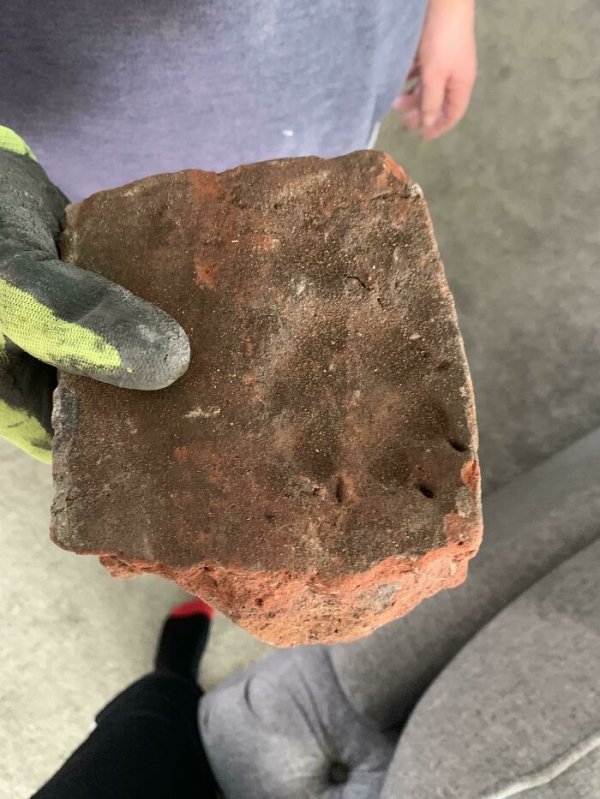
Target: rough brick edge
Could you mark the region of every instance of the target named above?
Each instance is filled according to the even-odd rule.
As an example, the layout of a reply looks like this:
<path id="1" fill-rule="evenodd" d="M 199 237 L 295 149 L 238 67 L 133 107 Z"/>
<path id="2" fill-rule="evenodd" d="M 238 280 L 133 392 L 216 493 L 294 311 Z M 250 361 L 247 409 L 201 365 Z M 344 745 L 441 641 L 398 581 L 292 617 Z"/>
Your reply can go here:
<path id="1" fill-rule="evenodd" d="M 126 578 L 146 573 L 156 574 L 176 582 L 185 590 L 202 598 L 222 611 L 235 622 L 260 639 L 278 646 L 294 646 L 318 642 L 325 643 L 346 642 L 369 634 L 379 627 L 408 613 L 424 599 L 444 589 L 456 587 L 466 580 L 469 560 L 477 553 L 482 537 L 482 521 L 478 513 L 465 517 L 456 512 L 447 515 L 443 523 L 447 546 L 420 557 L 406 558 L 390 557 L 376 564 L 369 570 L 328 581 L 320 579 L 317 574 L 297 574 L 287 571 L 261 572 L 222 566 L 211 561 L 184 567 L 169 566 L 158 562 L 126 561 L 111 553 L 100 555 L 100 560 L 113 576 Z M 464 486 L 475 495 L 479 494 L 479 468 L 476 460 L 470 460 L 462 469 Z M 339 621 L 339 627 L 349 632 L 338 634 L 335 625 L 331 635 L 332 619 Z M 238 613 L 232 614 L 231 607 L 238 607 Z"/>

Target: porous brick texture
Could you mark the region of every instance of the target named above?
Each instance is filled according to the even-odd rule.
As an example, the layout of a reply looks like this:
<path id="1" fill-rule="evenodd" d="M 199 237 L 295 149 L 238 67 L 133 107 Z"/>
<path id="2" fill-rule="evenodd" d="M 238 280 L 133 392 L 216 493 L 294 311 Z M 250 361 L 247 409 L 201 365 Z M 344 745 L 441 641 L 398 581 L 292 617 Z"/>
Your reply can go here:
<path id="1" fill-rule="evenodd" d="M 472 390 L 454 310 L 422 192 L 386 154 L 360 151 L 331 161 L 307 157 L 248 165 L 220 174 L 192 170 L 153 177 L 96 195 L 68 209 L 62 257 L 110 278 L 171 313 L 189 334 L 193 353 L 189 371 L 169 389 L 142 393 L 63 374 L 56 393 L 54 467 L 56 487 L 52 535 L 60 547 L 97 556 L 116 576 L 153 572 L 177 581 L 262 639 L 280 645 L 351 640 L 411 610 L 423 598 L 461 583 L 482 536 L 476 430 Z"/>

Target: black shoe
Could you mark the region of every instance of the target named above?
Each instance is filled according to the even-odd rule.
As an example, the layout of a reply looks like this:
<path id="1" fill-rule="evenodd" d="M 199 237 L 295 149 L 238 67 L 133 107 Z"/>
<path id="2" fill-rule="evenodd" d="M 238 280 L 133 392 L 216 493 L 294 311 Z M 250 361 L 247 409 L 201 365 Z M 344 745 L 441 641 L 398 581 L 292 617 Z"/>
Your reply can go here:
<path id="1" fill-rule="evenodd" d="M 214 609 L 199 598 L 182 604 L 173 609 L 165 621 L 162 630 L 155 659 L 155 669 L 159 672 L 170 672 L 195 681 L 200 661 L 204 651 L 208 638 L 211 620 L 214 613 Z"/>

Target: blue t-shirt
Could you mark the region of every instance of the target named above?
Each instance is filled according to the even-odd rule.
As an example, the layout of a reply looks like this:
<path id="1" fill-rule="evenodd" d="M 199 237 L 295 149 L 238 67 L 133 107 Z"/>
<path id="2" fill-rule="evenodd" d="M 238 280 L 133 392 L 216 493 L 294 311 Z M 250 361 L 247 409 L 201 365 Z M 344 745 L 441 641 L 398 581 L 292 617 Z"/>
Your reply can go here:
<path id="1" fill-rule="evenodd" d="M 101 0 L 45 0 L 41 3 L 13 0 L 0 17 L 0 122 L 26 138 L 50 176 L 72 200 L 154 173 L 193 167 L 220 171 L 245 162 L 309 154 L 331 156 L 365 147 L 376 123 L 385 115 L 395 94 L 401 89 L 417 45 L 427 0 Z"/>

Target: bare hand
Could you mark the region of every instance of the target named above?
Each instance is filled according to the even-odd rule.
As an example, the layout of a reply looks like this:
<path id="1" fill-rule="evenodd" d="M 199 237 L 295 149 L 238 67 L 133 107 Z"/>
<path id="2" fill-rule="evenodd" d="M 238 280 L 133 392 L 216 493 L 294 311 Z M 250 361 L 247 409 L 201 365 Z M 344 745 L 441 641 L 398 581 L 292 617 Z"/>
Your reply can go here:
<path id="1" fill-rule="evenodd" d="M 474 26 L 474 0 L 430 0 L 422 36 L 404 93 L 394 101 L 393 107 L 403 113 L 405 125 L 408 129 L 418 129 L 423 140 L 435 139 L 455 126 L 464 115 L 467 109 L 476 77 L 477 65 Z"/>

